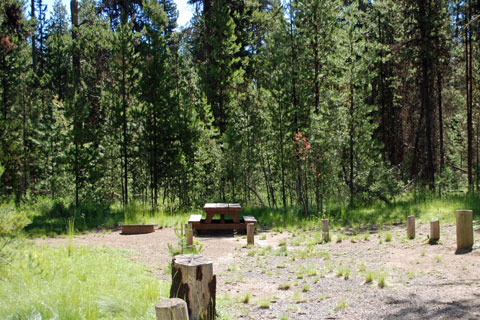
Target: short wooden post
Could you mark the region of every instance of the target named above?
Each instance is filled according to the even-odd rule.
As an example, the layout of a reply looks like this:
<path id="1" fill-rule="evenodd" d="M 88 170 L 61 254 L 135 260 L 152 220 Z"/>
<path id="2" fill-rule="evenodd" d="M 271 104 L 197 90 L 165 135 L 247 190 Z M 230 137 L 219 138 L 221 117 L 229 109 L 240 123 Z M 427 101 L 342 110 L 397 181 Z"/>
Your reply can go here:
<path id="1" fill-rule="evenodd" d="M 200 255 L 186 254 L 188 255 L 176 255 L 172 261 L 172 282 L 170 294 L 170 298 L 178 297 L 182 299 L 187 303 L 187 307 L 190 320 L 213 320 L 215 317 L 216 293 L 216 277 L 213 273 L 213 265 L 212 261 Z"/>
<path id="2" fill-rule="evenodd" d="M 437 243 L 439 241 L 440 237 L 440 228 L 439 221 L 437 220 L 435 221 L 431 221 L 430 224 L 430 235 L 429 242 L 433 244 Z"/>
<path id="3" fill-rule="evenodd" d="M 193 229 L 191 224 L 187 223 L 185 226 L 186 242 L 187 247 L 189 247 L 189 248 L 193 246 Z"/>
<path id="4" fill-rule="evenodd" d="M 170 299 L 166 299 L 157 303 L 155 307 L 157 320 L 188 320 L 187 305 L 185 301 L 181 299 L 177 298 L 172 298 Z"/>
<path id="5" fill-rule="evenodd" d="M 248 223 L 247 226 L 247 244 L 250 245 L 254 245 L 254 229 L 255 225 L 252 223 Z"/>
<path id="6" fill-rule="evenodd" d="M 330 240 L 329 234 L 329 230 L 328 219 L 322 219 L 322 227 L 323 241 L 325 242 L 329 242 Z"/>
<path id="7" fill-rule="evenodd" d="M 410 239 L 414 239 L 415 237 L 415 216 L 412 215 L 407 217 L 407 238 Z"/>
<path id="8" fill-rule="evenodd" d="M 473 245 L 473 217 L 472 210 L 456 210 L 456 230 L 457 246 L 457 250 L 466 249 L 470 249 Z"/>

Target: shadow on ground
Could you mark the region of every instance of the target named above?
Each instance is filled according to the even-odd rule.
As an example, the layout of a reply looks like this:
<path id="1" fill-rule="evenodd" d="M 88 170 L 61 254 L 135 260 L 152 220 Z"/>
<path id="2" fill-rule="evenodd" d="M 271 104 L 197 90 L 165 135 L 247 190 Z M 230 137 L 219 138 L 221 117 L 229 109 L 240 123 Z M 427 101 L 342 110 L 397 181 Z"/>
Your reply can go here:
<path id="1" fill-rule="evenodd" d="M 400 299 L 390 298 L 386 303 L 393 306 L 396 310 L 386 315 L 384 319 L 452 319 L 456 318 L 467 319 L 477 319 L 480 315 L 480 299 L 478 294 L 473 294 L 471 298 L 460 299 L 455 301 L 422 300 L 417 294 L 410 294 L 409 299 Z"/>

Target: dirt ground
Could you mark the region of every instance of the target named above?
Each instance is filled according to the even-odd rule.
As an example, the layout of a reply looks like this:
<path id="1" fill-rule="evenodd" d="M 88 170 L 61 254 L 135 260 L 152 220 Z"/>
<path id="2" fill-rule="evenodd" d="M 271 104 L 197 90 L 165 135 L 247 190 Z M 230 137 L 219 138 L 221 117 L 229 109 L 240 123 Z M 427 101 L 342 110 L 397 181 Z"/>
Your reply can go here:
<path id="1" fill-rule="evenodd" d="M 239 235 L 204 235 L 196 237 L 205 249 L 202 254 L 212 260 L 217 278 L 217 295 L 222 296 L 233 304 L 227 309 L 234 319 L 463 319 L 480 319 L 480 250 L 474 248 L 471 252 L 456 254 L 455 225 L 441 225 L 441 243 L 434 245 L 428 244 L 429 224 L 417 224 L 416 237 L 413 241 L 405 239 L 405 225 L 388 226 L 367 230 L 338 230 L 331 234 L 333 241 L 323 244 L 320 231 L 305 231 L 300 229 L 280 232 L 260 231 L 256 234 L 254 247 L 246 247 L 246 237 Z M 153 233 L 141 235 L 121 235 L 119 231 L 91 233 L 74 237 L 75 245 L 91 245 L 132 250 L 132 259 L 150 267 L 154 276 L 168 281 L 171 277 L 165 271 L 171 260 L 167 247 L 167 243 L 176 244 L 177 238 L 172 228 L 163 228 Z M 69 241 L 65 238 L 35 239 L 38 244 L 61 245 Z M 480 232 L 475 230 L 475 239 L 480 239 Z"/>

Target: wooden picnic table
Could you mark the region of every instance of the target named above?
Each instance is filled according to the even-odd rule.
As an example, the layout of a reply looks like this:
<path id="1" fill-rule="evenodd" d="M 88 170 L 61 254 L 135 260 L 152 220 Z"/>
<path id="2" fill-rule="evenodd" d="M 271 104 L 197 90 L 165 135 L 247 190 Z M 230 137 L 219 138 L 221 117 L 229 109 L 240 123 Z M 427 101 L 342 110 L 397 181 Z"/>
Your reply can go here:
<path id="1" fill-rule="evenodd" d="M 256 224 L 257 222 L 255 218 L 250 216 L 243 216 L 240 220 L 239 215 L 242 209 L 241 205 L 237 203 L 206 203 L 203 208 L 206 213 L 206 219 L 202 219 L 202 215 L 191 215 L 189 222 L 194 230 L 229 230 L 245 231 L 247 222 Z M 213 219 L 216 214 L 220 215 L 220 219 Z M 224 219 L 227 215 L 231 216 L 231 219 Z"/>
<path id="2" fill-rule="evenodd" d="M 213 218 L 215 214 L 219 214 L 221 219 L 221 223 L 224 224 L 225 222 L 225 215 L 230 215 L 234 223 L 240 223 L 238 216 L 242 209 L 240 204 L 236 203 L 206 203 L 203 208 L 207 215 L 206 220 L 205 218 L 205 223 L 212 223 Z"/>

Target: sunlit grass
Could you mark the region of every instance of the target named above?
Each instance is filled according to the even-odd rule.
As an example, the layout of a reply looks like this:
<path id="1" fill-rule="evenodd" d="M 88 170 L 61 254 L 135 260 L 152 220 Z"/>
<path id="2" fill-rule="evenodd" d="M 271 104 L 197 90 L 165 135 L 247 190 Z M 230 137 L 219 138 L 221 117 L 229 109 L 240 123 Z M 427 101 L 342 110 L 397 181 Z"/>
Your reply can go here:
<path id="1" fill-rule="evenodd" d="M 455 222 L 455 211 L 459 209 L 466 209 L 473 210 L 475 219 L 480 216 L 480 197 L 473 195 L 459 195 L 442 198 L 434 197 L 425 197 L 416 199 L 411 195 L 405 195 L 400 199 L 389 204 L 382 202 L 378 202 L 364 207 L 350 208 L 342 207 L 341 205 L 332 203 L 323 214 L 314 213 L 304 214 L 298 209 L 294 208 L 280 209 L 274 209 L 262 207 L 249 208 L 249 207 L 243 209 L 242 214 L 255 216 L 262 226 L 276 230 L 291 230 L 301 225 L 305 230 L 318 229 L 321 224 L 321 219 L 327 217 L 331 228 L 348 225 L 349 226 L 359 226 L 389 223 L 396 222 L 405 222 L 408 215 L 415 215 L 419 222 L 427 222 L 438 219 L 442 222 L 451 223 Z M 367 234 L 363 239 L 368 240 L 369 236 Z"/>
<path id="2" fill-rule="evenodd" d="M 168 283 L 149 277 L 147 267 L 130 262 L 127 251 L 107 249 L 97 249 L 86 247 L 63 247 L 55 248 L 30 244 L 17 252 L 11 264 L 0 269 L 0 319 L 98 319 L 102 318 L 113 319 L 155 319 L 154 306 L 159 299 L 168 297 Z"/>

